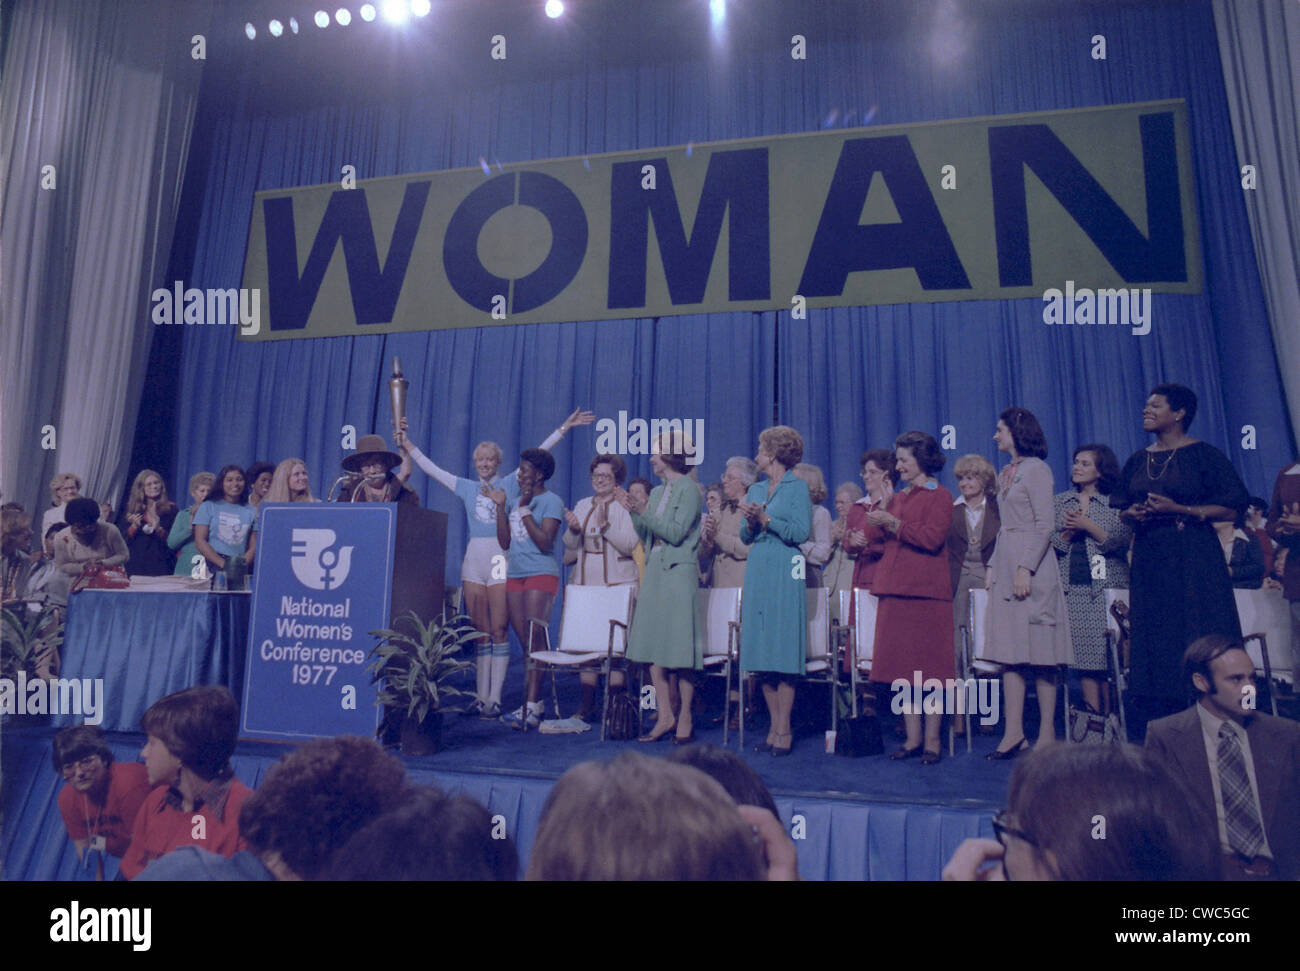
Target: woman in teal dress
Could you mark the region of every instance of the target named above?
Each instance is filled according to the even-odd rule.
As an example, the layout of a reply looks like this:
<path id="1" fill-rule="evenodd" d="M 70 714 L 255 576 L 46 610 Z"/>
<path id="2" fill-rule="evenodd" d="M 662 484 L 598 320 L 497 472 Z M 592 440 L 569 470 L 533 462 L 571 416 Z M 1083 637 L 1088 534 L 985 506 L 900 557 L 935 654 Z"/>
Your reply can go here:
<path id="1" fill-rule="evenodd" d="M 752 544 L 747 562 L 742 600 L 742 644 L 740 663 L 742 672 L 763 672 L 763 692 L 772 722 L 766 741 L 756 749 L 778 756 L 790 754 L 793 740 L 791 722 L 796 678 L 804 673 L 807 631 L 804 571 L 794 569 L 801 558 L 800 545 L 809 538 L 812 522 L 812 506 L 808 486 L 790 470 L 802 460 L 803 443 L 798 431 L 787 426 L 776 426 L 762 431 L 755 461 L 766 480 L 753 484 L 739 508 L 746 521 L 741 530 L 741 542 Z"/>
<path id="2" fill-rule="evenodd" d="M 615 499 L 632 513 L 633 523 L 648 553 L 625 656 L 632 661 L 651 664 L 651 676 L 657 696 L 657 721 L 651 731 L 637 740 L 652 743 L 673 735 L 674 745 L 693 742 L 692 705 L 694 691 L 693 672 L 703 668 L 703 657 L 695 635 L 696 603 L 702 498 L 696 482 L 685 475 L 694 446 L 678 431 L 656 441 L 651 459 L 652 469 L 664 482 L 653 489 L 643 510 L 622 488 L 616 490 Z M 670 677 L 676 679 L 681 704 L 676 721 L 672 712 Z"/>

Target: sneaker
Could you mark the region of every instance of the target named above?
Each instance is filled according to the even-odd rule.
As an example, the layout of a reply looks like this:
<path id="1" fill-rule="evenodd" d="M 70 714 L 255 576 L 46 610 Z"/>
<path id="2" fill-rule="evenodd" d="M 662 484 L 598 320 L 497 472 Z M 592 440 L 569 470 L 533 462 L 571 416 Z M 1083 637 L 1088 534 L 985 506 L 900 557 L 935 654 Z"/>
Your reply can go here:
<path id="1" fill-rule="evenodd" d="M 501 721 L 517 730 L 534 729 L 539 727 L 543 709 L 541 703 L 528 704 L 528 711 L 525 719 L 523 706 L 508 714 L 501 717 Z"/>
<path id="2" fill-rule="evenodd" d="M 540 723 L 539 732 L 543 734 L 577 734 L 590 731 L 593 727 L 588 723 L 575 715 L 567 719 L 546 720 Z"/>
<path id="3" fill-rule="evenodd" d="M 501 715 L 501 707 L 499 703 L 494 702 L 481 703 L 478 715 L 481 720 L 496 721 L 500 719 Z"/>

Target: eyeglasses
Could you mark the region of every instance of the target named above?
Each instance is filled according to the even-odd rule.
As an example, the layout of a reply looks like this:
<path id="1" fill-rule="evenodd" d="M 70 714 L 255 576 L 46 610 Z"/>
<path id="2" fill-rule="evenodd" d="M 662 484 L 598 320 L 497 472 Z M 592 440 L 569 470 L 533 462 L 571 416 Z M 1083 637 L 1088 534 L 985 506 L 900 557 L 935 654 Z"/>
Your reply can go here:
<path id="1" fill-rule="evenodd" d="M 1011 836 L 1024 842 L 1035 849 L 1039 848 L 1038 844 L 1029 834 L 1011 824 L 1010 820 L 1014 818 L 1008 810 L 1003 809 L 994 815 L 992 822 L 995 837 L 1003 848 L 1002 866 L 1004 879 L 1010 881 L 1011 877 L 1006 867 L 1006 857 L 1008 849 L 1007 837 Z"/>
<path id="2" fill-rule="evenodd" d="M 77 770 L 89 770 L 95 767 L 96 762 L 100 760 L 100 756 L 92 754 L 84 757 L 76 761 L 64 763 L 61 769 L 62 773 L 65 777 L 70 776 L 75 774 Z"/>
<path id="3" fill-rule="evenodd" d="M 590 479 L 594 482 L 606 482 L 615 480 L 615 476 L 608 473 L 593 473 Z"/>

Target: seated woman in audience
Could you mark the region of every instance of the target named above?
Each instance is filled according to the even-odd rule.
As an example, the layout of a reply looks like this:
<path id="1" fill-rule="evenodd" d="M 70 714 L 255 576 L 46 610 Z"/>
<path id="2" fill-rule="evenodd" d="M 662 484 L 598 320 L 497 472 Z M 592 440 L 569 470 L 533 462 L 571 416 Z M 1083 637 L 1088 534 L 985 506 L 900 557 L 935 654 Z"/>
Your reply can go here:
<path id="1" fill-rule="evenodd" d="M 548 795 L 529 859 L 526 880 L 549 881 L 710 881 L 798 879 L 794 846 L 777 820 L 764 810 L 738 806 L 717 781 L 695 768 L 626 752 L 609 762 L 583 762 L 566 771 Z"/>
<path id="2" fill-rule="evenodd" d="M 682 432 L 671 432 L 654 441 L 650 465 L 663 484 L 654 488 L 644 509 L 636 512 L 629 494 L 618 488 L 614 497 L 631 515 L 632 522 L 648 552 L 645 573 L 628 639 L 627 659 L 649 664 L 656 695 L 656 724 L 639 742 L 657 742 L 673 734 L 675 745 L 693 740 L 694 675 L 703 668 L 703 655 L 696 637 L 696 597 L 698 589 L 699 528 L 702 499 L 699 489 L 687 473 L 687 458 L 696 448 Z M 672 700 L 674 693 L 680 697 L 680 710 L 674 718 Z M 676 692 L 669 680 L 676 679 Z"/>
<path id="3" fill-rule="evenodd" d="M 1073 651 L 1073 665 L 1079 672 L 1084 701 L 1095 714 L 1107 711 L 1109 698 L 1103 699 L 1102 688 L 1107 668 L 1105 589 L 1126 589 L 1130 583 L 1127 553 L 1132 537 L 1132 529 L 1108 503 L 1108 497 L 1118 484 L 1120 469 L 1116 455 L 1104 444 L 1086 444 L 1075 449 L 1072 470 L 1073 489 L 1053 497 L 1055 525 L 1051 541 L 1057 553 L 1062 586 L 1065 592 Z"/>
<path id="4" fill-rule="evenodd" d="M 39 555 L 34 557 L 30 549 L 33 537 L 28 516 L 21 511 L 6 509 L 0 512 L 0 603 L 8 604 L 21 601 L 26 597 L 27 582 L 35 565 L 40 561 Z"/>
<path id="5" fill-rule="evenodd" d="M 970 591 L 985 588 L 987 566 L 992 556 L 1000 524 L 996 495 L 996 471 L 988 460 L 978 454 L 969 454 L 958 459 L 954 469 L 960 494 L 947 540 L 948 560 L 954 595 L 955 656 L 960 673 L 963 669 L 961 657 L 964 634 L 970 627 Z M 964 731 L 964 721 L 958 720 L 958 731 Z"/>
<path id="6" fill-rule="evenodd" d="M 626 478 L 626 464 L 617 454 L 598 454 L 592 461 L 589 468 L 594 495 L 579 500 L 574 510 L 564 510 L 566 527 L 561 534 L 566 548 L 564 562 L 573 565 L 568 578 L 571 585 L 636 586 L 640 578 L 632 554 L 639 539 L 630 512 L 615 500 L 615 494 Z M 580 673 L 581 687 L 581 705 L 574 718 L 585 724 L 596 715 L 596 692 L 600 676 L 592 670 Z M 610 691 L 623 690 L 624 678 L 622 671 L 612 673 Z"/>
<path id="7" fill-rule="evenodd" d="M 507 608 L 511 625 L 527 657 L 531 652 L 545 649 L 545 640 L 529 619 L 549 625 L 554 599 L 559 589 L 559 568 L 554 555 L 558 533 L 563 523 L 563 503 L 555 493 L 547 490 L 545 484 L 554 472 L 555 461 L 548 451 L 529 448 L 521 453 L 517 473 L 518 497 L 512 504 L 504 487 L 490 487 L 487 494 L 497 509 L 497 543 L 508 555 L 506 590 Z M 519 731 L 539 726 L 543 707 L 539 699 L 542 672 L 533 670 L 527 678 L 525 704 L 512 713 L 501 717 L 502 721 Z"/>
<path id="8" fill-rule="evenodd" d="M 800 462 L 791 471 L 808 486 L 813 509 L 812 531 L 808 540 L 799 547 L 804 557 L 805 579 L 808 588 L 815 589 L 823 586 L 824 568 L 832 552 L 831 519 L 829 511 L 822 505 L 827 497 L 827 489 L 821 469 L 816 465 Z"/>
<path id="9" fill-rule="evenodd" d="M 74 474 L 65 472 L 55 475 L 49 485 L 52 498 L 52 506 L 44 512 L 42 519 L 42 535 L 46 534 L 54 523 L 65 522 L 66 504 L 79 496 L 82 485 L 81 480 Z"/>
<path id="10" fill-rule="evenodd" d="M 1244 531 L 1244 517 L 1239 514 L 1235 522 L 1215 521 L 1214 525 L 1234 589 L 1261 589 L 1265 575 L 1264 559 L 1257 540 Z"/>
<path id="11" fill-rule="evenodd" d="M 124 855 L 130 843 L 134 822 L 139 809 L 151 791 L 145 766 L 138 762 L 117 763 L 99 728 L 90 724 L 62 729 L 54 738 L 52 748 L 53 768 L 67 783 L 58 795 L 58 805 L 68 836 L 74 843 L 79 859 L 84 859 L 88 848 L 119 858 Z M 103 879 L 102 868 L 97 877 Z"/>
<path id="12" fill-rule="evenodd" d="M 1195 808 L 1195 801 L 1148 750 L 1125 744 L 1108 745 L 1058 745 L 1036 750 L 1013 770 L 1005 809 L 993 817 L 996 840 L 970 838 L 961 844 L 942 872 L 945 881 L 1058 880 L 1113 881 L 1158 880 L 1201 881 L 1220 879 L 1219 845 L 1213 821 L 1203 817 Z M 1097 839 L 1099 820 L 1104 821 L 1105 839 Z"/>
<path id="13" fill-rule="evenodd" d="M 319 502 L 312 494 L 309 482 L 308 472 L 304 461 L 297 458 L 286 458 L 275 468 L 270 487 L 265 497 L 265 502 Z"/>
<path id="14" fill-rule="evenodd" d="M 403 418 L 400 424 L 397 443 L 403 454 L 426 474 L 454 493 L 464 506 L 469 528 L 468 540 L 461 568 L 461 581 L 465 610 L 474 626 L 484 637 L 476 649 L 477 696 L 474 707 L 483 719 L 494 720 L 501 715 L 501 694 L 509 658 L 507 628 L 506 577 L 493 568 L 494 558 L 504 553 L 497 541 L 497 509 L 489 497 L 489 490 L 499 487 L 505 491 L 508 505 L 518 498 L 519 488 L 515 469 L 498 478 L 503 453 L 500 446 L 491 441 L 479 442 L 472 454 L 476 474 L 473 479 L 462 478 L 443 469 L 426 456 L 409 438 L 409 420 Z M 538 448 L 548 451 L 560 442 L 570 429 L 593 423 L 595 414 L 577 408 Z"/>
<path id="15" fill-rule="evenodd" d="M 137 475 L 132 485 L 123 522 L 124 534 L 130 553 L 130 575 L 163 576 L 172 572 L 172 555 L 167 539 L 177 514 L 177 506 L 168 499 L 165 486 L 160 475 L 152 470 L 146 468 Z"/>
<path id="16" fill-rule="evenodd" d="M 711 587 L 716 588 L 743 588 L 746 563 L 750 547 L 739 538 L 744 518 L 739 512 L 738 505 L 757 478 L 757 467 L 749 457 L 738 456 L 728 459 L 721 482 L 723 492 L 718 513 L 705 517 L 701 529 L 701 557 L 709 559 L 711 571 Z"/>
<path id="17" fill-rule="evenodd" d="M 193 520 L 201 504 L 208 498 L 216 479 L 213 473 L 204 471 L 192 476 L 189 483 L 189 493 L 194 503 L 178 512 L 168 535 L 168 546 L 178 552 L 173 575 L 182 576 L 196 576 L 200 579 L 208 573 L 207 569 L 197 570 L 199 563 L 205 561 L 194 541 Z"/>
<path id="18" fill-rule="evenodd" d="M 245 472 L 245 479 L 248 486 L 248 504 L 255 509 L 265 498 L 270 489 L 275 467 L 268 462 L 262 461 L 255 461 Z"/>
<path id="19" fill-rule="evenodd" d="M 893 446 L 902 489 L 891 497 L 888 509 L 867 513 L 867 524 L 886 531 L 885 551 L 871 591 L 879 598 L 871 679 L 875 684 L 892 686 L 900 678 L 910 686 L 918 675 L 923 682 L 935 678 L 945 682 L 955 677 L 952 624 L 952 592 L 945 545 L 953 517 L 953 496 L 934 479 L 946 459 L 935 438 L 923 432 L 913 431 L 900 435 Z M 923 730 L 921 697 L 912 697 L 912 689 L 904 686 L 908 703 L 902 707 L 907 741 L 889 758 L 899 760 L 919 755 L 923 766 L 942 760 L 940 737 L 942 713 L 925 711 Z"/>
<path id="20" fill-rule="evenodd" d="M 808 540 L 812 526 L 812 505 L 807 484 L 792 472 L 803 456 L 803 440 L 797 431 L 789 426 L 775 426 L 761 431 L 755 465 L 767 479 L 751 486 L 738 510 L 745 519 L 740 540 L 750 544 L 742 603 L 742 630 L 741 671 L 759 676 L 770 719 L 770 732 L 758 751 L 770 751 L 773 756 L 789 756 L 793 743 L 791 719 L 797 679 L 805 673 L 807 631 L 805 583 L 793 567 L 803 558 L 799 546 Z"/>
<path id="21" fill-rule="evenodd" d="M 207 500 L 200 504 L 193 521 L 194 543 L 213 571 L 225 571 L 229 559 L 242 557 L 246 563 L 252 563 L 256 548 L 256 512 L 248 503 L 246 481 L 242 470 L 236 465 L 226 465 L 219 471 L 216 482 L 219 491 L 218 498 Z"/>
<path id="22" fill-rule="evenodd" d="M 839 593 L 852 590 L 852 578 L 856 563 L 856 554 L 847 550 L 844 545 L 848 514 L 852 507 L 864 495 L 861 487 L 850 481 L 843 483 L 837 488 L 834 499 L 837 516 L 831 524 L 831 554 L 824 571 L 824 584 L 830 591 L 830 606 L 832 619 L 847 623 L 847 617 L 841 617 L 839 610 Z"/>
<path id="23" fill-rule="evenodd" d="M 73 582 L 82 575 L 86 567 L 95 565 L 121 566 L 129 560 L 129 551 L 121 534 L 113 524 L 99 521 L 99 506 L 94 500 L 78 497 L 66 504 L 67 529 L 58 534 L 54 542 L 54 560 L 57 573 L 48 586 L 51 599 L 65 604 Z"/>

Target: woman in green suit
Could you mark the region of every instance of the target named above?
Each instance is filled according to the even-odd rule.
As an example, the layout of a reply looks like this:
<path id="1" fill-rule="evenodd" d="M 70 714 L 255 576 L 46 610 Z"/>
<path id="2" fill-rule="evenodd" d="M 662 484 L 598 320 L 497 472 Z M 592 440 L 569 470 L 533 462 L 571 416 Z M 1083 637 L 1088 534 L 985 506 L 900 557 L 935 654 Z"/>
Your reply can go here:
<path id="1" fill-rule="evenodd" d="M 694 740 L 691 707 L 694 691 L 693 672 L 702 669 L 703 659 L 695 638 L 695 601 L 698 585 L 699 528 L 702 502 L 698 485 L 685 474 L 694 447 L 680 432 L 673 432 L 656 441 L 650 467 L 664 482 L 652 491 L 644 509 L 640 509 L 622 488 L 616 490 L 616 500 L 632 513 L 633 523 L 648 552 L 634 618 L 629 635 L 627 659 L 637 662 L 649 662 L 657 699 L 657 721 L 650 733 L 639 738 L 641 742 L 655 742 L 673 735 L 675 744 L 686 744 Z M 674 720 L 670 698 L 669 675 L 677 678 L 680 695 L 680 715 Z"/>

